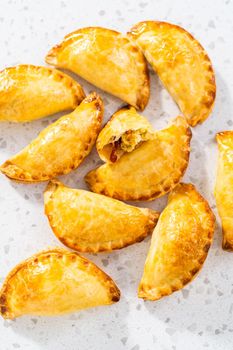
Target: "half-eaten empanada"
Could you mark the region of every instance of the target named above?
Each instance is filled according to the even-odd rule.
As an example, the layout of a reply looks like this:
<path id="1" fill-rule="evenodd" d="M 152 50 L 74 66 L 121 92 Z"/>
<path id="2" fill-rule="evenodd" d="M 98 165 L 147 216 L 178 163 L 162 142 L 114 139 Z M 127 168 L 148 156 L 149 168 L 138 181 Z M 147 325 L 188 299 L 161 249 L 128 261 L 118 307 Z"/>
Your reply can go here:
<path id="1" fill-rule="evenodd" d="M 16 266 L 9 274 L 6 279 L 0 292 L 0 314 L 6 319 L 12 319 L 24 315 L 39 315 L 43 316 L 56 315 L 78 311 L 78 310 L 101 305 L 108 305 L 120 300 L 120 292 L 112 279 L 101 270 L 92 262 L 80 256 L 76 253 L 64 249 L 54 248 L 36 254 Z"/>
<path id="2" fill-rule="evenodd" d="M 152 21 L 145 21 L 135 25 L 128 34 L 142 50 L 145 56 L 156 72 L 164 85 L 168 90 L 191 126 L 195 126 L 197 123 L 202 122 L 207 118 L 211 111 L 214 103 L 216 91 L 215 77 L 211 62 L 206 52 L 197 40 L 188 32 L 179 26 L 164 22 Z"/>
<path id="3" fill-rule="evenodd" d="M 46 57 L 46 62 L 55 66 L 71 70 L 96 86 L 120 98 L 124 101 L 133 106 L 140 109 L 144 109 L 148 101 L 149 95 L 149 78 L 146 61 L 143 55 L 137 47 L 131 43 L 129 39 L 118 32 L 104 28 L 96 27 L 89 27 L 80 29 L 67 35 L 61 44 L 52 48 Z"/>
<path id="4" fill-rule="evenodd" d="M 122 200 L 131 200 L 135 201 L 144 200 L 152 200 L 159 197 L 172 190 L 180 180 L 184 173 L 188 164 L 190 148 L 191 132 L 186 121 L 183 117 L 177 117 L 168 128 L 155 132 L 153 139 L 142 143 L 142 145 L 130 153 L 124 154 L 115 164 L 105 164 L 87 174 L 85 178 L 92 191 Z"/>
<path id="5" fill-rule="evenodd" d="M 222 245 L 223 249 L 233 251 L 233 131 L 224 131 L 226 132 L 221 132 L 216 135 L 218 146 L 219 153 L 218 158 L 217 175 L 215 189 L 215 196 L 218 210 L 222 223 L 223 238 Z"/>
<path id="6" fill-rule="evenodd" d="M 55 234 L 61 242 L 70 248 L 84 252 L 90 252 L 109 251 L 122 248 L 134 243 L 142 240 L 151 233 L 158 219 L 159 215 L 156 211 L 144 208 L 138 208 L 108 197 L 83 190 L 73 189 L 65 186 L 60 182 L 55 180 L 50 182 L 44 195 L 45 207 L 45 211 L 52 229 Z"/>
<path id="7" fill-rule="evenodd" d="M 147 119 L 137 113 L 134 107 L 126 107 L 121 109 L 114 114 L 109 121 L 101 131 L 97 139 L 96 146 L 98 152 L 100 157 L 104 161 L 114 163 L 124 154 L 132 151 L 138 147 L 144 142 L 149 140 L 153 138 L 153 129 L 151 125 L 147 120 Z"/>
<path id="8" fill-rule="evenodd" d="M 145 265 L 142 279 L 140 283 L 138 293 L 139 297 L 149 300 L 157 300 L 174 292 L 182 288 L 195 277 L 201 268 L 206 258 L 209 248 L 211 244 L 214 231 L 215 218 L 206 200 L 198 193 L 193 185 L 189 184 L 180 184 L 169 194 L 168 204 L 160 216 L 158 223 L 152 235 L 151 243 Z"/>
<path id="9" fill-rule="evenodd" d="M 18 65 L 18 66 L 7 68 L 0 72 L 0 121 L 23 122 L 35 120 L 58 112 L 75 109 L 85 97 L 85 94 L 82 88 L 77 82 L 67 75 L 60 71 L 46 67 L 29 65 Z"/>
<path id="10" fill-rule="evenodd" d="M 73 169 L 75 169 L 90 152 L 95 142 L 100 129 L 103 116 L 103 104 L 101 99 L 96 93 L 92 93 L 82 101 L 82 103 L 71 113 L 59 119 L 54 123 L 50 125 L 40 133 L 38 137 L 34 140 L 20 152 L 5 162 L 0 168 L 3 173 L 10 178 L 18 181 L 31 182 L 45 181 L 60 175 L 69 173 Z"/>

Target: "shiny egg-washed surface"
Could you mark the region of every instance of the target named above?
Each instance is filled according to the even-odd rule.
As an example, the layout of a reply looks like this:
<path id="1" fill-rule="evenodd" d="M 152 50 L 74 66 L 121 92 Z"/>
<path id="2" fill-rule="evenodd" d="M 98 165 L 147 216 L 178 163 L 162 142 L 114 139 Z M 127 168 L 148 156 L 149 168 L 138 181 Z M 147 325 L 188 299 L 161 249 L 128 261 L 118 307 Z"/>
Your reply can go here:
<path id="1" fill-rule="evenodd" d="M 159 217 L 159 213 L 150 209 L 135 207 L 111 198 L 83 190 L 68 188 L 58 181 L 52 181 L 48 186 L 44 194 L 45 208 L 45 213 L 47 216 L 51 227 L 55 234 L 61 242 L 70 248 L 82 252 L 89 252 L 110 251 L 114 249 L 122 248 L 142 240 L 151 233 Z"/>
<path id="2" fill-rule="evenodd" d="M 95 143 L 98 134 L 101 126 L 103 115 L 103 104 L 101 99 L 96 93 L 92 93 L 83 100 L 83 101 L 72 113 L 62 117 L 42 131 L 35 140 L 34 140 L 20 152 L 5 162 L 0 168 L 5 175 L 14 180 L 26 182 L 36 182 L 49 180 L 59 175 L 67 174 L 72 170 L 78 167 L 81 162 L 90 152 Z"/>
<path id="3" fill-rule="evenodd" d="M 180 183 L 169 195 L 168 204 L 160 216 L 158 223 L 153 233 L 149 250 L 145 264 L 143 276 L 139 286 L 139 297 L 150 300 L 156 300 L 168 295 L 184 287 L 187 283 L 191 281 L 201 268 L 205 260 L 213 238 L 215 218 L 206 200 L 198 193 L 193 185 Z"/>
<path id="4" fill-rule="evenodd" d="M 121 250 L 116 250 L 111 253 L 85 254 L 115 280 L 122 293 L 121 301 L 111 306 L 93 308 L 57 317 L 19 317 L 13 321 L 0 318 L 1 348 L 11 350 L 68 350 L 94 350 L 98 347 L 102 350 L 176 350 L 205 350 L 209 349 L 232 350 L 232 331 L 233 327 L 231 283 L 233 272 L 233 254 L 221 249 L 221 224 L 218 216 L 218 223 L 212 246 L 202 269 L 194 281 L 181 290 L 156 302 L 145 302 L 136 295 L 137 289 L 150 243 L 150 238 Z M 233 2 L 228 0 L 196 0 L 177 0 L 173 3 L 169 0 L 126 0 L 111 1 L 101 0 L 94 6 L 92 0 L 81 1 L 73 0 L 48 1 L 44 7 L 39 1 L 22 0 L 14 1 L 1 1 L 0 28 L 1 34 L 1 52 L 0 59 L 1 69 L 21 63 L 32 63 L 36 65 L 44 65 L 44 56 L 49 49 L 68 33 L 78 28 L 93 25 L 113 28 L 120 32 L 125 33 L 137 22 L 149 19 L 165 21 L 178 24 L 194 35 L 207 51 L 216 72 L 217 92 L 215 107 L 210 117 L 202 124 L 194 128 L 188 169 L 184 176 L 184 182 L 194 183 L 199 192 L 207 199 L 216 214 L 215 202 L 213 194 L 217 149 L 215 134 L 220 131 L 232 129 L 233 75 L 232 37 L 233 33 L 232 22 Z M 49 246 L 61 245 L 52 232 L 44 214 L 43 194 L 46 184 L 42 183 L 27 185 L 10 181 L 1 174 L 0 179 L 1 255 L 0 274 L 1 284 L 11 268 L 32 254 Z M 0 160 L 1 164 L 24 147 L 55 119 L 54 116 L 28 123 L 1 123 L 0 134 Z M 155 74 L 151 70 L 151 98 L 143 114 L 153 126 L 155 130 L 165 127 L 179 112 L 171 97 L 163 87 Z M 100 160 L 94 150 L 77 169 L 60 178 L 68 187 L 87 189 L 82 178 L 91 169 L 101 166 Z M 104 100 L 105 109 L 104 124 L 122 105 L 122 101 L 102 91 L 96 90 Z M 136 203 L 136 205 L 162 211 L 166 203 L 166 198 L 162 197 L 154 201 Z M 84 88 L 85 92 L 96 91 L 95 87 L 75 75 L 74 77 Z"/>
<path id="5" fill-rule="evenodd" d="M 53 248 L 36 254 L 18 265 L 9 273 L 0 292 L 0 312 L 3 317 L 12 319 L 26 314 L 33 315 L 58 315 L 100 305 L 107 305 L 120 300 L 120 292 L 112 279 L 108 276 L 93 263 L 83 258 L 74 252 L 59 248 Z"/>
<path id="6" fill-rule="evenodd" d="M 218 146 L 218 150 L 219 154 L 218 157 L 217 174 L 215 188 L 215 196 L 220 217 L 221 217 L 222 228 L 223 238 L 222 245 L 224 249 L 231 251 L 233 250 L 233 131 L 224 131 L 226 132 L 221 132 L 216 135 L 216 138 Z"/>
<path id="7" fill-rule="evenodd" d="M 166 129 L 160 130 L 154 133 L 153 139 L 145 142 L 133 152 L 125 154 L 115 164 L 105 164 L 87 174 L 85 179 L 91 190 L 97 193 L 103 194 L 117 199 L 137 201 L 142 200 L 152 200 L 159 197 L 172 190 L 181 179 L 188 165 L 190 149 L 191 131 L 187 123 L 183 117 L 177 117 Z"/>
<path id="8" fill-rule="evenodd" d="M 94 85 L 120 98 L 124 101 L 137 108 L 144 109 L 147 104 L 149 97 L 149 78 L 146 61 L 143 55 L 137 47 L 125 36 L 118 32 L 109 29 L 98 27 L 87 27 L 78 30 L 67 35 L 64 39 L 62 43 L 52 48 L 46 57 L 46 62 L 55 66 L 68 69 L 79 75 Z"/>
<path id="9" fill-rule="evenodd" d="M 7 68 L 0 72 L 0 121 L 23 122 L 30 121 L 51 115 L 58 112 L 75 109 L 85 97 L 85 94 L 82 88 L 77 81 L 74 80 L 69 76 L 60 71 L 46 67 L 30 65 L 18 65 L 18 66 Z"/>
<path id="10" fill-rule="evenodd" d="M 137 44 L 142 50 L 145 56 L 156 72 L 164 85 L 173 97 L 182 112 L 191 126 L 195 126 L 196 124 L 204 121 L 209 115 L 213 106 L 216 92 L 215 77 L 211 62 L 205 50 L 193 36 L 181 27 L 169 23 L 156 21 L 145 21 L 135 25 L 128 34 Z"/>

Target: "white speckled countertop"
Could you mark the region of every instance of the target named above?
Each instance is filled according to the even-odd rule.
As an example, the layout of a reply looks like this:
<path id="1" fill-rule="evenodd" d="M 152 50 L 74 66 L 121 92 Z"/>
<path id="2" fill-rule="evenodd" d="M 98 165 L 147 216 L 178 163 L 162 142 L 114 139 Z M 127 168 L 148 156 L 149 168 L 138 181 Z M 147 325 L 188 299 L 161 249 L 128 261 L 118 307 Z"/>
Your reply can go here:
<path id="1" fill-rule="evenodd" d="M 137 298 L 136 293 L 150 239 L 143 242 L 113 253 L 88 256 L 96 263 L 111 275 L 121 289 L 122 297 L 120 302 L 110 307 L 101 307 L 61 317 L 50 318 L 36 317 L 23 317 L 13 321 L 0 320 L 0 350 L 22 349 L 39 350 L 149 350 L 153 349 L 164 350 L 233 350 L 233 254 L 221 250 L 221 235 L 218 227 L 214 241 L 203 269 L 197 278 L 183 290 L 157 302 L 145 302 Z M 150 0 L 120 0 L 116 1 L 100 0 L 34 1 L 24 0 L 2 0 L 0 15 L 0 68 L 21 63 L 43 64 L 44 57 L 49 48 L 60 41 L 64 35 L 80 27 L 93 25 L 104 26 L 124 32 L 139 20 L 152 19 L 170 21 L 181 25 L 196 36 L 207 50 L 214 65 L 217 81 L 217 99 L 213 114 L 204 124 L 193 129 L 192 153 L 189 168 L 184 179 L 193 183 L 208 200 L 216 213 L 215 204 L 212 193 L 215 173 L 216 149 L 214 138 L 216 131 L 233 128 L 233 71 L 232 67 L 233 45 L 233 0 Z M 33 185 L 24 185 L 11 182 L 0 175 L 0 278 L 1 282 L 12 267 L 23 259 L 48 246 L 60 244 L 54 236 L 43 213 L 43 201 L 42 194 L 45 184 Z M 0 126 L 0 161 L 2 162 L 23 147 L 43 128 L 56 118 L 53 117 L 31 123 L 20 125 L 6 123 Z M 152 75 L 152 93 L 149 105 L 144 114 L 157 127 L 163 126 L 178 113 L 177 108 L 156 77 Z M 99 162 L 94 150 L 80 168 L 63 178 L 64 183 L 76 187 L 85 187 L 82 176 Z M 119 100 L 99 91 L 105 102 L 105 119 L 122 104 Z M 148 204 L 142 203 L 151 207 L 162 208 L 165 202 L 165 198 Z M 87 92 L 93 90 L 92 86 L 79 79 Z"/>

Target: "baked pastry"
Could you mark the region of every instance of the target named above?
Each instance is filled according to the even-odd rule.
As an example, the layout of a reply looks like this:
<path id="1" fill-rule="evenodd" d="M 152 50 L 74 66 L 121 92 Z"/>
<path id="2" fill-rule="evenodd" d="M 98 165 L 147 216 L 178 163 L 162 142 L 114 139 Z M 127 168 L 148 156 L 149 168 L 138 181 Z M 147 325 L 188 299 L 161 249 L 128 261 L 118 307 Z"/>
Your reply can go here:
<path id="1" fill-rule="evenodd" d="M 149 140 L 153 138 L 153 129 L 150 123 L 142 116 L 138 114 L 134 107 L 129 106 L 121 109 L 115 113 L 101 131 L 97 139 L 96 146 L 98 152 L 100 157 L 103 161 L 113 163 L 117 161 L 122 155 L 126 153 L 131 152 L 138 147 L 144 142 Z"/>
<path id="2" fill-rule="evenodd" d="M 223 238 L 222 245 L 223 249 L 231 251 L 233 250 L 233 131 L 224 131 L 226 132 L 221 132 L 216 135 L 218 146 L 219 154 L 218 158 L 217 175 L 215 189 L 215 196 L 218 210 L 222 223 Z"/>
<path id="3" fill-rule="evenodd" d="M 108 276 L 93 263 L 74 252 L 58 248 L 53 248 L 34 255 L 16 266 L 9 274 L 6 279 L 0 292 L 0 314 L 6 319 L 12 319 L 24 315 L 56 315 L 78 311 L 78 310 L 101 305 L 108 305 L 118 301 L 120 298 L 120 292 L 112 279 Z"/>
<path id="4" fill-rule="evenodd" d="M 0 121 L 23 122 L 35 120 L 58 112 L 75 109 L 85 97 L 85 94 L 81 86 L 69 76 L 60 71 L 46 67 L 30 65 L 18 65 L 18 66 L 7 68 L 0 72 Z"/>
<path id="5" fill-rule="evenodd" d="M 154 21 L 146 21 L 136 24 L 128 33 L 130 38 L 134 40 L 156 72 L 164 85 L 168 90 L 191 126 L 193 126 L 204 121 L 209 115 L 213 106 L 216 92 L 215 77 L 211 62 L 206 52 L 197 40 L 188 32 L 179 26 L 164 22 Z"/>
<path id="6" fill-rule="evenodd" d="M 69 188 L 65 186 L 57 180 L 53 180 L 49 184 L 44 194 L 45 211 L 52 229 L 55 234 L 62 243 L 72 249 L 82 252 L 90 252 L 94 253 L 102 251 L 110 251 L 114 249 L 119 249 L 142 240 L 151 233 L 158 219 L 159 215 L 156 211 L 149 209 L 135 207 L 105 196 L 82 190 Z"/>
<path id="7" fill-rule="evenodd" d="M 46 57 L 46 62 L 52 65 L 70 70 L 72 71 L 96 86 L 109 93 L 118 97 L 136 108 L 144 109 L 148 101 L 149 95 L 149 78 L 146 61 L 143 55 L 140 51 L 127 37 L 116 31 L 99 27 L 90 27 L 80 29 L 67 35 L 62 42 L 62 43 L 52 48 Z"/>
<path id="8" fill-rule="evenodd" d="M 41 132 L 38 137 L 34 140 L 20 152 L 5 162 L 0 168 L 3 173 L 10 178 L 15 180 L 27 182 L 34 182 L 43 181 L 54 178 L 58 175 L 67 174 L 73 169 L 77 168 L 82 161 L 90 152 L 95 142 L 100 129 L 103 116 L 103 104 L 101 99 L 96 93 L 92 93 L 82 101 L 82 103 L 71 113 L 59 119 L 54 123 L 50 125 Z"/>
<path id="9" fill-rule="evenodd" d="M 145 264 L 143 276 L 139 286 L 138 296 L 147 300 L 157 300 L 174 292 L 182 288 L 193 279 L 202 267 L 211 244 L 214 231 L 215 218 L 206 200 L 198 193 L 193 185 L 189 184 L 179 184 L 169 195 L 168 204 L 160 216 L 158 223 L 152 235 L 151 243 Z"/>
<path id="10" fill-rule="evenodd" d="M 180 180 L 184 173 L 188 165 L 190 149 L 191 132 L 186 121 L 183 117 L 177 117 L 168 128 L 155 132 L 153 139 L 145 142 L 131 153 L 124 154 L 115 164 L 105 164 L 87 174 L 85 179 L 91 190 L 97 193 L 103 194 L 121 200 L 131 200 L 135 201 L 144 200 L 152 200 L 159 197 L 172 190 Z"/>

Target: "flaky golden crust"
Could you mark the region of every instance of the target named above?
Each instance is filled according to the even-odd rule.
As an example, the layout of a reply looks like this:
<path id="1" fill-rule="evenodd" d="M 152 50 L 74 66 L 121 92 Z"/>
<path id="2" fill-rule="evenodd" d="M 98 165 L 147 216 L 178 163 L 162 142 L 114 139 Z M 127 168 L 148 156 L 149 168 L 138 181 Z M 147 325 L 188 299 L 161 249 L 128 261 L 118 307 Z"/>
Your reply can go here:
<path id="1" fill-rule="evenodd" d="M 45 212 L 48 218 L 51 228 L 59 240 L 65 245 L 72 249 L 82 252 L 90 252 L 95 253 L 103 251 L 111 251 L 115 249 L 120 249 L 129 245 L 142 241 L 145 237 L 151 233 L 159 217 L 159 213 L 153 210 L 135 207 L 107 197 L 87 191 L 69 188 L 65 186 L 57 180 L 53 180 L 49 184 L 44 194 Z"/>
<path id="2" fill-rule="evenodd" d="M 193 36 L 181 27 L 169 23 L 156 21 L 147 21 L 136 24 L 127 35 L 140 47 L 148 61 L 152 66 L 165 86 L 173 97 L 191 126 L 193 126 L 204 121 L 209 115 L 213 107 L 216 91 L 215 76 L 211 62 L 205 50 Z"/>
<path id="3" fill-rule="evenodd" d="M 90 261 L 80 256 L 74 252 L 59 248 L 53 248 L 38 253 L 16 266 L 9 274 L 5 280 L 0 292 L 0 314 L 7 319 L 12 319 L 26 314 L 35 315 L 57 315 L 69 312 L 74 312 L 83 308 L 91 307 L 101 305 L 107 305 L 116 302 L 120 299 L 120 292 L 113 280 L 94 264 Z"/>
<path id="4" fill-rule="evenodd" d="M 224 250 L 233 251 L 233 131 L 226 131 L 217 133 L 216 138 L 218 146 L 218 157 L 217 174 L 215 188 L 215 195 L 217 206 L 218 211 L 222 222 L 222 229 L 223 235 L 222 246 Z"/>
<path id="5" fill-rule="evenodd" d="M 108 122 L 104 127 L 99 134 L 97 139 L 96 146 L 98 153 L 100 157 L 103 161 L 111 163 L 115 163 L 123 154 L 127 152 L 132 152 L 136 148 L 140 146 L 142 142 L 149 141 L 147 140 L 152 139 L 154 131 L 151 124 L 144 117 L 137 113 L 134 107 L 127 106 L 121 109 L 114 113 Z"/>
<path id="6" fill-rule="evenodd" d="M 40 133 L 36 139 L 34 140 L 20 152 L 5 162 L 0 168 L 1 172 L 11 179 L 24 182 L 38 182 L 48 180 L 60 175 L 69 173 L 71 170 L 77 168 L 82 161 L 90 152 L 95 143 L 98 134 L 100 129 L 103 116 L 103 103 L 100 97 L 95 93 L 90 93 L 72 113 L 59 119 L 54 123 L 50 125 Z"/>
<path id="7" fill-rule="evenodd" d="M 157 300 L 174 292 L 182 288 L 193 279 L 200 270 L 205 260 L 213 238 L 215 223 L 215 218 L 206 200 L 198 193 L 193 185 L 189 184 L 180 184 L 170 193 L 167 206 L 161 214 L 157 225 L 153 233 L 150 247 L 144 268 L 143 276 L 139 286 L 138 296 L 147 300 Z"/>
<path id="8" fill-rule="evenodd" d="M 90 172 L 84 178 L 92 191 L 98 193 L 106 195 L 117 199 L 138 201 L 143 200 L 152 200 L 159 197 L 172 190 L 181 179 L 188 165 L 190 149 L 191 131 L 185 119 L 178 116 L 168 128 L 155 132 L 152 140 L 144 142 L 141 146 L 132 152 L 124 155 L 115 164 L 105 164 Z"/>
<path id="9" fill-rule="evenodd" d="M 120 98 L 131 105 L 140 109 L 144 109 L 149 99 L 149 76 L 146 61 L 143 55 L 140 51 L 129 39 L 118 32 L 104 28 L 98 27 L 86 27 L 78 30 L 67 35 L 64 39 L 62 43 L 52 48 L 46 57 L 46 62 L 55 66 L 69 69 L 88 81 L 100 88 Z"/>
<path id="10" fill-rule="evenodd" d="M 46 67 L 30 65 L 17 65 L 19 66 L 10 67 L 5 69 L 0 72 L 0 121 L 23 122 L 30 121 L 50 115 L 59 112 L 76 108 L 85 97 L 85 94 L 81 86 L 77 82 L 67 75 L 60 71 Z"/>

